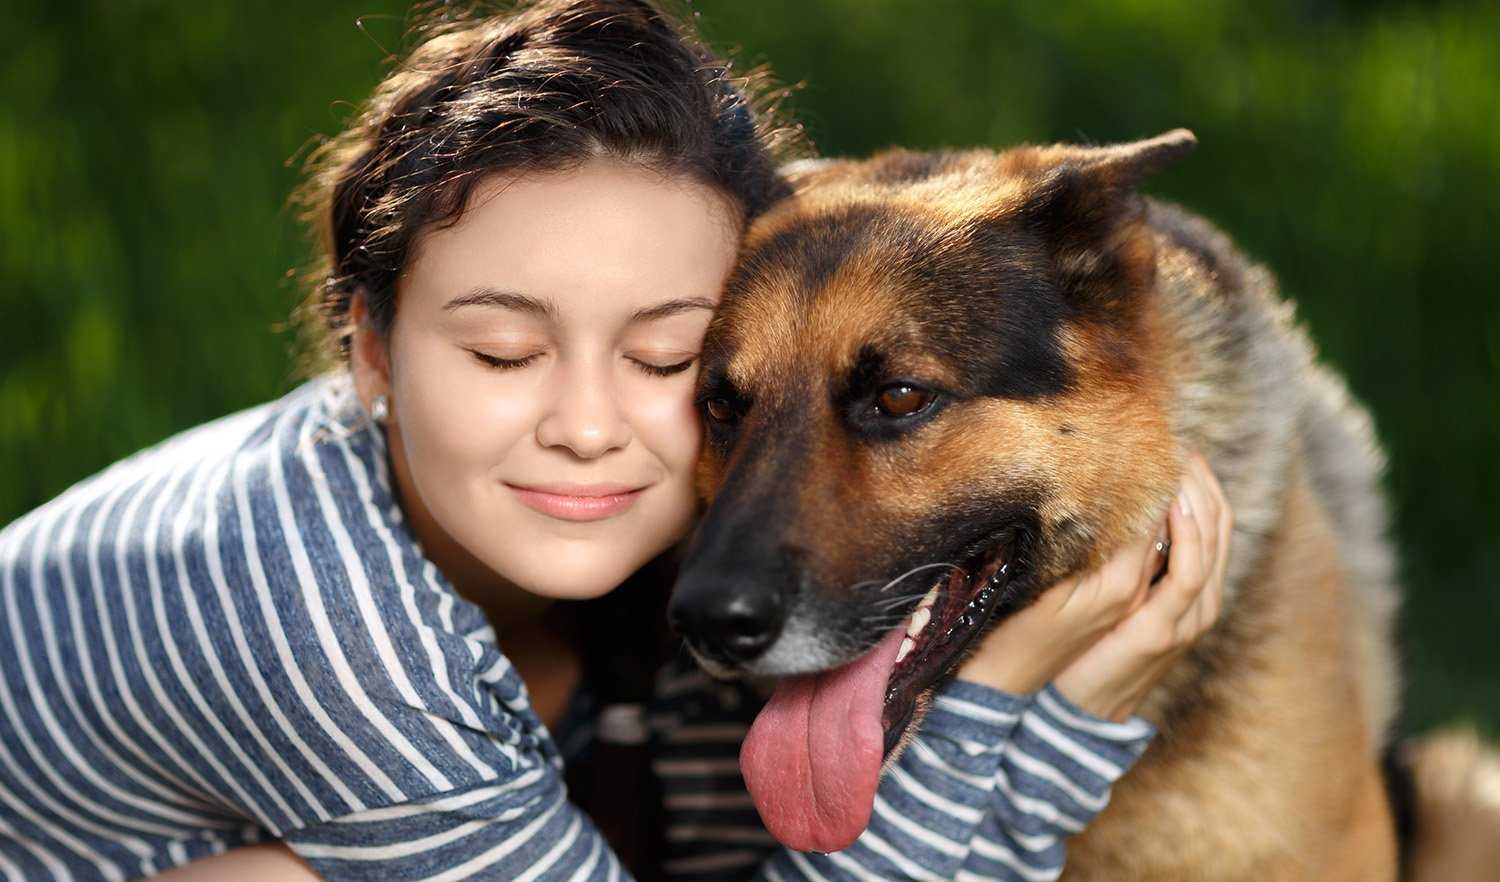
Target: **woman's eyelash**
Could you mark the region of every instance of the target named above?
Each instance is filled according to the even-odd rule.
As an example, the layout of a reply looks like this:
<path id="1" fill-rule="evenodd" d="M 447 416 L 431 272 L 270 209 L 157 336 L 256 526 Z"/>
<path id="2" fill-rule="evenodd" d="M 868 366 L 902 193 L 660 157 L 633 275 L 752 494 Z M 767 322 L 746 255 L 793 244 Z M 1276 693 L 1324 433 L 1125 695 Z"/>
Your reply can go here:
<path id="1" fill-rule="evenodd" d="M 649 375 L 663 377 L 679 374 L 687 370 L 696 362 L 698 358 L 694 357 L 678 363 L 667 365 L 657 365 L 646 362 L 631 359 L 640 369 Z"/>
<path id="2" fill-rule="evenodd" d="M 540 354 L 535 354 L 513 359 L 494 356 L 471 348 L 470 353 L 480 362 L 490 367 L 498 369 L 515 369 L 524 367 L 534 361 Z M 641 370 L 651 376 L 665 377 L 683 373 L 697 361 L 697 356 L 678 363 L 666 365 L 658 365 L 634 359 L 629 359 Z"/>
<path id="3" fill-rule="evenodd" d="M 539 355 L 535 354 L 516 359 L 510 359 L 494 356 L 475 350 L 470 349 L 471 354 L 479 361 L 488 366 L 499 369 L 511 369 L 523 367 L 536 359 Z"/>

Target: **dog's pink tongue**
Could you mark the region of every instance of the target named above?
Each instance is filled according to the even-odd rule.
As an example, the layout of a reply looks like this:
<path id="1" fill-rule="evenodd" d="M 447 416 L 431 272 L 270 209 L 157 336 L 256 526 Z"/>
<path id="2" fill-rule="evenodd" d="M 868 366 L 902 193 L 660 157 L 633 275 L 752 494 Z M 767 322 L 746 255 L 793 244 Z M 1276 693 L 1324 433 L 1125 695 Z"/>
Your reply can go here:
<path id="1" fill-rule="evenodd" d="M 782 680 L 752 726 L 740 753 L 741 772 L 767 830 L 785 845 L 798 850 L 828 852 L 842 849 L 853 843 L 868 825 L 884 753 L 883 709 L 886 687 L 904 631 L 899 627 L 861 658 L 837 670 Z"/>

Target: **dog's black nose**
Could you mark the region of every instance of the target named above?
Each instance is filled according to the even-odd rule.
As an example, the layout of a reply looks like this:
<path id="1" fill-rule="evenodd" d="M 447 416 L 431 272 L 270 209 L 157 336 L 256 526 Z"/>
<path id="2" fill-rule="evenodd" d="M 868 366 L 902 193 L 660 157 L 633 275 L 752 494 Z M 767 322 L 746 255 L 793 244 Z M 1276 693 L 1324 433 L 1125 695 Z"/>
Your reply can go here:
<path id="1" fill-rule="evenodd" d="M 690 581 L 678 583 L 668 610 L 670 625 L 699 652 L 719 661 L 731 664 L 749 662 L 761 656 L 779 636 L 784 620 L 784 606 L 780 592 L 760 586 L 719 582 L 715 584 Z"/>

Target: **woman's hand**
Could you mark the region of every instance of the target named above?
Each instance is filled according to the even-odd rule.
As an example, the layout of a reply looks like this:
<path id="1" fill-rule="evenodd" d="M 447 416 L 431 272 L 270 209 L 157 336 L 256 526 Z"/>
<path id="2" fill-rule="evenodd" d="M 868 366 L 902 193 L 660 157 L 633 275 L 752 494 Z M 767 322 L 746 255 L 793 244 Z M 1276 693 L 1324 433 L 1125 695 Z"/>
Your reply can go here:
<path id="1" fill-rule="evenodd" d="M 1201 455 L 1192 455 L 1178 497 L 1156 534 L 1120 547 L 1100 568 L 1078 577 L 1070 577 L 1047 589 L 1033 604 L 999 625 L 959 670 L 959 677 L 1018 695 L 1033 692 L 1053 679 L 1065 698 L 1103 718 L 1124 719 L 1190 645 L 1218 619 L 1232 517 L 1218 484 Z M 1161 551 L 1169 532 L 1171 541 L 1167 572 L 1154 586 L 1151 581 L 1163 564 Z"/>
<path id="2" fill-rule="evenodd" d="M 1192 456 L 1179 495 L 1169 511 L 1170 553 L 1166 574 L 1150 588 L 1143 603 L 1056 677 L 1056 688 L 1073 703 L 1099 717 L 1119 721 L 1128 718 L 1171 666 L 1217 621 L 1221 606 L 1233 517 L 1218 482 L 1201 456 Z"/>

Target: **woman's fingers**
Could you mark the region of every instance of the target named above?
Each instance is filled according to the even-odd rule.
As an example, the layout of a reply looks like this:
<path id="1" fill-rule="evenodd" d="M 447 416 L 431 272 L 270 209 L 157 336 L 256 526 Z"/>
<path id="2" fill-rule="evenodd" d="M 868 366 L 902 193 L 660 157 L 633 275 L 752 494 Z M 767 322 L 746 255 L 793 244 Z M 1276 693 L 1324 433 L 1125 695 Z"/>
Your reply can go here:
<path id="1" fill-rule="evenodd" d="M 1223 506 L 1220 498 L 1215 492 L 1216 482 L 1206 461 L 1201 455 L 1195 452 L 1190 457 L 1183 481 L 1182 491 L 1188 495 L 1192 503 L 1195 523 L 1199 526 L 1203 543 L 1203 559 L 1207 564 L 1205 571 L 1210 570 L 1217 557 L 1218 541 L 1217 521 Z"/>
<path id="2" fill-rule="evenodd" d="M 1098 624 L 1097 619 L 1103 617 L 1111 625 L 1133 607 L 1138 585 L 1137 575 L 1144 566 L 1143 560 L 1153 553 L 1154 540 L 1149 537 L 1128 542 L 1116 549 L 1101 565 L 1082 576 L 1074 589 L 1063 598 L 1059 611 L 1069 609 L 1073 614 Z"/>
<path id="3" fill-rule="evenodd" d="M 1168 529 L 1171 540 L 1167 571 L 1147 604 L 1166 626 L 1173 626 L 1189 610 L 1198 596 L 1206 575 L 1202 534 L 1192 499 L 1181 491 L 1168 512 Z"/>
<path id="4" fill-rule="evenodd" d="M 1199 632 L 1207 630 L 1217 619 L 1221 609 L 1232 535 L 1233 513 L 1217 477 L 1204 459 L 1197 457 L 1197 467 L 1202 485 L 1215 501 L 1214 519 L 1210 521 L 1206 519 L 1201 522 L 1204 529 L 1214 532 L 1215 540 L 1208 582 L 1204 587 L 1202 607 L 1198 624 Z"/>
<path id="5" fill-rule="evenodd" d="M 1200 594 L 1193 607 L 1179 622 L 1186 641 L 1194 640 L 1211 629 L 1217 621 L 1222 606 L 1223 588 L 1223 577 L 1216 572 L 1210 574 Z"/>
<path id="6" fill-rule="evenodd" d="M 1108 577 L 1116 593 L 1114 599 L 1123 601 L 1125 605 L 1123 612 L 1127 613 L 1138 606 L 1149 583 L 1158 558 L 1156 550 L 1158 539 L 1154 531 L 1142 538 L 1129 543 L 1116 555 L 1115 570 Z"/>
<path id="7" fill-rule="evenodd" d="M 1231 542 L 1233 531 L 1233 512 L 1226 499 L 1222 507 L 1218 524 L 1219 538 L 1218 552 L 1212 585 L 1213 590 L 1211 607 L 1209 613 L 1209 627 L 1216 621 L 1222 609 L 1227 573 L 1227 567 L 1231 552 Z M 1216 480 L 1213 484 L 1223 499 L 1223 491 Z"/>
<path id="8" fill-rule="evenodd" d="M 1232 509 L 1225 499 L 1221 509 L 1218 527 L 1220 538 L 1218 560 L 1218 573 L 1221 581 L 1226 571 L 1230 550 L 1230 539 L 1232 535 L 1234 519 Z M 1219 494 L 1223 500 L 1223 490 L 1215 479 L 1214 486 Z"/>
<path id="9" fill-rule="evenodd" d="M 1195 640 L 1213 626 L 1221 611 L 1232 525 L 1232 512 L 1215 476 L 1205 460 L 1195 454 L 1190 463 L 1184 489 L 1191 492 L 1189 497 L 1200 505 L 1193 519 L 1203 540 L 1201 582 L 1192 601 L 1175 624 L 1177 639 L 1185 643 Z"/>
<path id="10" fill-rule="evenodd" d="M 1138 575 L 1138 581 L 1141 588 L 1140 599 L 1143 600 L 1157 574 L 1163 572 L 1163 565 L 1166 563 L 1170 540 L 1167 518 L 1164 514 L 1151 533 L 1150 552 L 1142 559 L 1142 568 Z"/>

